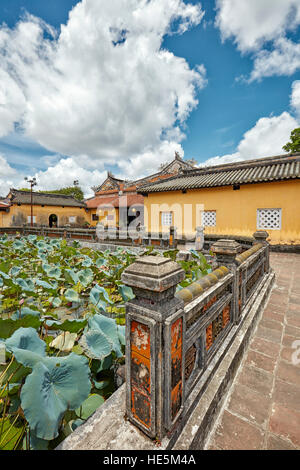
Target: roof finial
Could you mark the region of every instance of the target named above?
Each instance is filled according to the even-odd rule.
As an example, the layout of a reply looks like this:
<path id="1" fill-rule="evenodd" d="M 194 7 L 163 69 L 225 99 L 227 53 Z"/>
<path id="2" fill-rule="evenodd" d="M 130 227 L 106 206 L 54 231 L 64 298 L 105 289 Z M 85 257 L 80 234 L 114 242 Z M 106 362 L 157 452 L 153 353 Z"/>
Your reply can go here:
<path id="1" fill-rule="evenodd" d="M 175 160 L 181 160 L 181 158 L 178 152 L 176 150 L 175 152 Z"/>

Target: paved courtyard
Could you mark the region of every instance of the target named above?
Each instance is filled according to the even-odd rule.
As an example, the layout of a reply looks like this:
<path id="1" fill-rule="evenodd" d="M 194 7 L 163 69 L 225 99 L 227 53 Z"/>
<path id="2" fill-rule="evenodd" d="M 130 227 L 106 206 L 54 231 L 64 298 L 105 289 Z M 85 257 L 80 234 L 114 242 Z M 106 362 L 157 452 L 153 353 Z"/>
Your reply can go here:
<path id="1" fill-rule="evenodd" d="M 210 450 L 258 449 L 279 450 L 300 450 L 300 255 L 296 254 L 271 253 L 270 259 L 272 267 L 276 274 L 276 281 L 265 309 L 259 321 L 234 381 L 206 446 Z"/>

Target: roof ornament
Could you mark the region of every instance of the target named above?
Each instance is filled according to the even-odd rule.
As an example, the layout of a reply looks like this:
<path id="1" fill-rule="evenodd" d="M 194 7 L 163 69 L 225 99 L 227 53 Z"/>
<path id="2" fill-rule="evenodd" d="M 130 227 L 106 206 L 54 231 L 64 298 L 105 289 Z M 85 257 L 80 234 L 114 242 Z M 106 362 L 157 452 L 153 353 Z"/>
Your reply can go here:
<path id="1" fill-rule="evenodd" d="M 178 152 L 176 150 L 175 153 L 175 160 L 180 160 L 181 161 L 182 160 Z"/>

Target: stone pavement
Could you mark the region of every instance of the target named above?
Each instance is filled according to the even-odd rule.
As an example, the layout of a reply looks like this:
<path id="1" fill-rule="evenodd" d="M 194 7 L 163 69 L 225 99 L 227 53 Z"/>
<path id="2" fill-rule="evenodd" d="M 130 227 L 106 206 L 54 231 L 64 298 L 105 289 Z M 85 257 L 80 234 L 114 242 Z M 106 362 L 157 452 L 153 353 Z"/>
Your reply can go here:
<path id="1" fill-rule="evenodd" d="M 279 450 L 300 450 L 300 254 L 271 253 L 270 258 L 271 266 L 276 274 L 275 284 L 265 309 L 252 336 L 248 350 L 245 354 L 233 383 L 225 400 L 205 448 L 209 450 L 254 450 L 258 449 Z"/>

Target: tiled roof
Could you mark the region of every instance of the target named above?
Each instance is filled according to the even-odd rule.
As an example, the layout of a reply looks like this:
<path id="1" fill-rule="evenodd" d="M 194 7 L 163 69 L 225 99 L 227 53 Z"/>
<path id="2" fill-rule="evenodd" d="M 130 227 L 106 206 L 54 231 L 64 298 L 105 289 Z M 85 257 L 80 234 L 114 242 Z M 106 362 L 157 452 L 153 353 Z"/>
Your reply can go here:
<path id="1" fill-rule="evenodd" d="M 126 193 L 120 196 L 111 196 L 105 197 L 97 196 L 91 199 L 86 201 L 86 204 L 89 209 L 97 209 L 100 205 L 104 207 L 107 206 L 107 207 L 111 206 L 116 207 L 130 207 L 131 205 L 138 204 L 143 205 L 144 199 L 142 195 L 138 194 L 126 194 Z"/>
<path id="2" fill-rule="evenodd" d="M 59 206 L 70 207 L 86 207 L 85 203 L 78 200 L 71 196 L 58 194 L 37 192 L 32 193 L 33 199 L 33 205 Z M 30 191 L 22 191 L 14 189 L 10 190 L 12 204 L 31 204 L 31 196 Z"/>
<path id="3" fill-rule="evenodd" d="M 229 185 L 277 181 L 291 179 L 300 179 L 300 153 L 292 155 L 284 155 L 253 160 L 210 167 L 205 167 L 186 171 L 181 175 L 176 176 L 163 181 L 145 185 L 139 188 L 138 192 L 145 193 L 182 190 L 223 186 Z"/>

